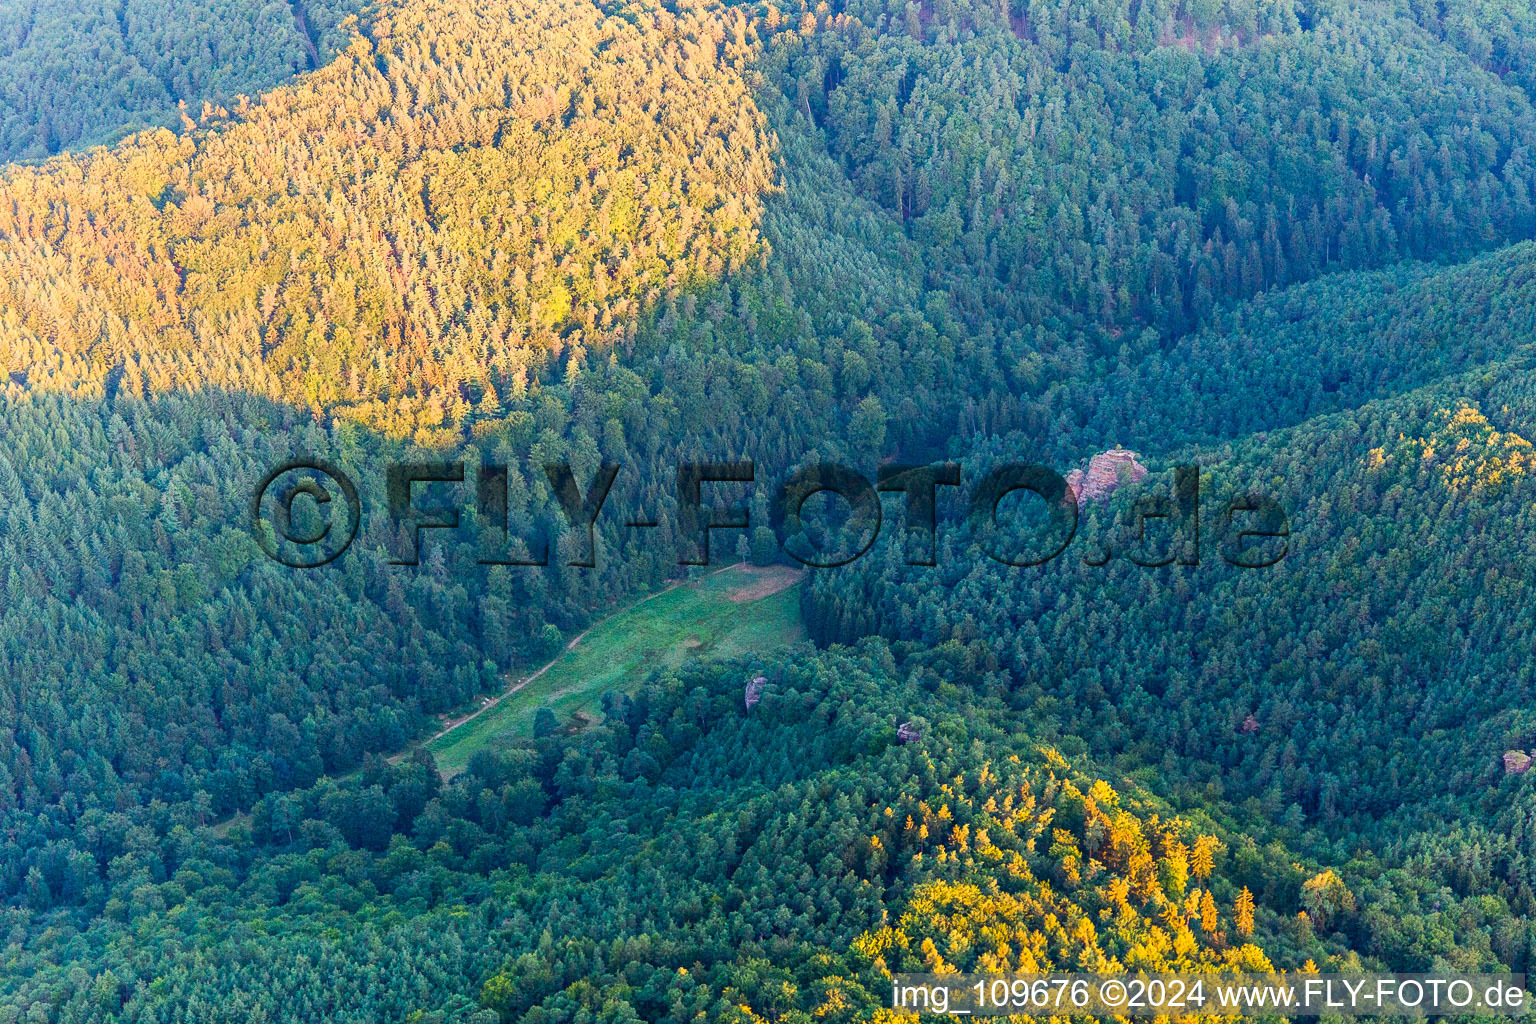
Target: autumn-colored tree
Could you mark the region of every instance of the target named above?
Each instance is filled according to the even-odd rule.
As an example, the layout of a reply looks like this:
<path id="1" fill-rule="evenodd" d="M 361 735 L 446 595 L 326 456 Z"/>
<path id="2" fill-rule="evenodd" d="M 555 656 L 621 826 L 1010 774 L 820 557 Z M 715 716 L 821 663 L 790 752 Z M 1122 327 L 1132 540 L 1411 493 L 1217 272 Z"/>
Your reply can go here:
<path id="1" fill-rule="evenodd" d="M 1325 869 L 1308 879 L 1302 886 L 1301 897 L 1302 906 L 1319 927 L 1326 928 L 1336 921 L 1339 916 L 1352 912 L 1355 907 L 1355 897 L 1333 869 Z"/>
<path id="2" fill-rule="evenodd" d="M 1254 926 L 1254 902 L 1253 897 L 1248 887 L 1244 886 L 1236 898 L 1234 908 L 1234 922 L 1236 930 L 1239 936 L 1246 938 L 1252 935 Z"/>
<path id="3" fill-rule="evenodd" d="M 1200 903 L 1200 923 L 1202 931 L 1209 935 L 1215 934 L 1219 926 L 1218 908 L 1211 892 L 1207 889 L 1202 892 Z"/>
<path id="4" fill-rule="evenodd" d="M 1199 835 L 1193 845 L 1190 858 L 1190 865 L 1193 876 L 1198 880 L 1204 881 L 1210 877 L 1214 869 L 1214 855 L 1218 847 L 1218 840 L 1214 837 L 1207 835 Z"/>

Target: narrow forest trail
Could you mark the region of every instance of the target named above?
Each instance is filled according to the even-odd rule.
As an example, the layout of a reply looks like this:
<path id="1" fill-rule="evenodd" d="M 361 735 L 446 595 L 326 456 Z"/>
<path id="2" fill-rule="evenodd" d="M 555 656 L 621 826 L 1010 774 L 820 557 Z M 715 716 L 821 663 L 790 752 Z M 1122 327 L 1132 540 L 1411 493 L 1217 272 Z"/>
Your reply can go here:
<path id="1" fill-rule="evenodd" d="M 303 4 L 298 0 L 291 0 L 290 4 L 297 30 L 308 54 L 310 70 L 317 70 L 320 65 L 320 57 L 309 30 Z"/>
<path id="2" fill-rule="evenodd" d="M 494 698 L 489 699 L 473 712 L 451 720 L 439 731 L 409 746 L 388 758 L 389 764 L 397 763 L 418 747 L 433 743 L 478 718 L 544 675 L 568 653 L 576 648 L 589 633 L 611 620 L 663 595 L 684 584 L 696 581 L 681 579 L 630 604 L 616 610 L 589 626 L 566 644 L 555 657 L 531 674 L 520 679 Z M 746 562 L 737 562 L 706 574 L 706 578 L 743 566 Z"/>

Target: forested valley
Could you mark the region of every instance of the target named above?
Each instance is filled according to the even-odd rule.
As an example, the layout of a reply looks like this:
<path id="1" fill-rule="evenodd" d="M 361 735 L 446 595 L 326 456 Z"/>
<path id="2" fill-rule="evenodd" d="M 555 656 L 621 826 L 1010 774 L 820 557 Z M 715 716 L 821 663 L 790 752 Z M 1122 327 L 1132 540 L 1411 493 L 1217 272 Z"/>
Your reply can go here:
<path id="1" fill-rule="evenodd" d="M 705 0 L 383 0 L 375 5 L 1 1 L 0 211 L 0 1021 L 843 1021 L 883 1016 L 887 973 L 900 970 L 1528 970 L 1536 940 L 1533 785 L 1503 755 L 1536 750 L 1529 588 L 1536 396 L 1527 380 L 1536 334 L 1536 7 L 1492 0 L 850 0 L 833 5 Z M 789 562 L 773 530 L 772 485 L 801 465 L 960 462 L 967 484 L 1007 461 L 1036 460 L 1064 473 L 1117 446 L 1134 450 L 1150 474 L 1082 507 L 1074 546 L 1045 566 L 1009 567 L 986 556 L 958 489 L 942 488 L 936 566 L 907 565 L 897 498 L 869 555 L 799 585 L 808 642 L 776 654 L 699 658 L 602 697 L 600 715 L 537 718 L 532 737 L 502 735 L 452 773 L 420 741 L 553 658 L 611 612 L 696 571 L 677 565 L 676 462 L 753 459 L 749 529 L 715 533 L 715 564 Z M 523 565 L 483 565 L 473 528 L 431 532 L 418 567 L 396 565 L 383 466 L 452 459 L 507 466 L 507 523 Z M 333 461 L 359 481 L 364 512 L 358 541 L 332 565 L 297 571 L 268 559 L 250 528 L 250 493 L 271 466 L 302 456 Z M 1137 511 L 1200 465 L 1200 565 L 1136 565 Z M 1260 570 L 1225 563 L 1222 503 L 1250 490 L 1273 497 L 1291 524 L 1283 560 Z M 584 488 L 604 462 L 623 465 L 588 552 L 542 467 L 563 460 Z M 1037 523 L 1008 512 L 1000 532 L 1025 545 Z"/>

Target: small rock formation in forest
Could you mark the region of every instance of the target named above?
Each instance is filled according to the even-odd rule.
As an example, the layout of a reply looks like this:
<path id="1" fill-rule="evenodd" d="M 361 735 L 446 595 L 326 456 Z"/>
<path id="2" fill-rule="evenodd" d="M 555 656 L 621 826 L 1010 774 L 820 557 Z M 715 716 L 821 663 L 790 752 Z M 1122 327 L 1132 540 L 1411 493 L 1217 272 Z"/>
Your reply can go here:
<path id="1" fill-rule="evenodd" d="M 1523 752 L 1516 750 L 1511 750 L 1504 753 L 1503 760 L 1505 774 L 1522 774 L 1529 770 L 1533 759 Z"/>
<path id="2" fill-rule="evenodd" d="M 921 735 L 917 728 L 910 722 L 904 722 L 899 725 L 897 731 L 897 738 L 899 743 L 903 744 L 919 740 Z"/>
<path id="3" fill-rule="evenodd" d="M 761 700 L 761 695 L 767 684 L 767 677 L 759 676 L 752 679 L 747 685 L 744 692 L 745 706 L 747 710 L 751 709 Z"/>
<path id="4" fill-rule="evenodd" d="M 1091 459 L 1086 473 L 1081 469 L 1073 469 L 1066 479 L 1068 489 L 1075 498 L 1080 510 L 1088 500 L 1104 500 L 1124 482 L 1138 482 L 1147 475 L 1148 470 L 1137 461 L 1136 453 L 1126 449 L 1116 448 L 1094 455 Z"/>
<path id="5" fill-rule="evenodd" d="M 1260 724 L 1254 714 L 1249 713 L 1239 727 L 1238 731 L 1243 734 L 1252 734 L 1258 732 L 1260 728 Z"/>

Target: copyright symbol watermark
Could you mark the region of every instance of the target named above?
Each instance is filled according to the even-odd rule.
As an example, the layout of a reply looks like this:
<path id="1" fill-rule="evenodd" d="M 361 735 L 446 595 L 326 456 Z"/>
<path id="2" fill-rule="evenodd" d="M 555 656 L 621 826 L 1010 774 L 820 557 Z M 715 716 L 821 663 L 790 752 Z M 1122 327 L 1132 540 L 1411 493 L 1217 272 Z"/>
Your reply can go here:
<path id="1" fill-rule="evenodd" d="M 356 487 L 347 474 L 328 462 L 317 460 L 296 460 L 276 467 L 263 478 L 255 489 L 250 508 L 252 534 L 265 553 L 275 561 L 292 568 L 315 568 L 329 563 L 344 553 L 354 540 L 359 527 L 361 507 Z"/>

